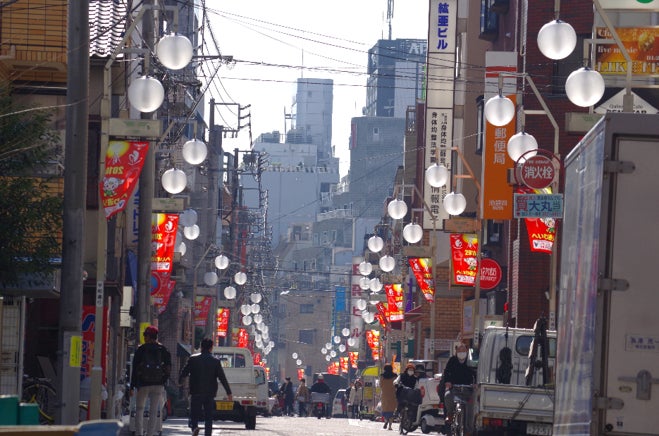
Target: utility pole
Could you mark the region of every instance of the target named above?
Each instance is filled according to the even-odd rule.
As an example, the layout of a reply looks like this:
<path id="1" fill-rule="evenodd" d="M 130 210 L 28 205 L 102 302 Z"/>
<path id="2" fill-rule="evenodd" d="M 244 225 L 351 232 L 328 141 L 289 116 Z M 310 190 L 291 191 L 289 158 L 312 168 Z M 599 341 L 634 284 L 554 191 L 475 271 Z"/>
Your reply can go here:
<path id="1" fill-rule="evenodd" d="M 150 290 L 151 262 L 151 246 L 152 206 L 154 194 L 155 162 L 154 142 L 150 142 L 139 182 L 139 209 L 138 232 L 138 268 L 137 331 L 138 341 L 142 341 L 142 333 L 145 327 L 151 323 L 152 313 Z M 154 23 L 153 0 L 144 0 L 144 6 L 146 10 L 143 17 L 143 41 L 148 49 L 153 53 L 154 39 Z M 153 114 L 142 114 L 142 119 L 154 119 Z"/>
<path id="2" fill-rule="evenodd" d="M 68 425 L 77 424 L 79 420 L 80 371 L 82 348 L 81 322 L 82 312 L 84 240 L 86 197 L 88 130 L 89 41 L 89 2 L 69 2 L 67 13 L 68 17 L 67 96 L 65 150 L 65 159 L 62 250 L 62 284 L 60 297 L 57 370 L 58 368 L 56 423 Z"/>

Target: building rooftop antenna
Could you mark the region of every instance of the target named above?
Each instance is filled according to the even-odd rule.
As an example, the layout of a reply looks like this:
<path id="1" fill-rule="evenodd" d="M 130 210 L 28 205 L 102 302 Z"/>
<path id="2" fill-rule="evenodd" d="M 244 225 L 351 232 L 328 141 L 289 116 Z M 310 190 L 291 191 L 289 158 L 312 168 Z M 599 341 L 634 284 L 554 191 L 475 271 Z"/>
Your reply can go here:
<path id="1" fill-rule="evenodd" d="M 388 39 L 391 40 L 392 38 L 392 21 L 394 14 L 394 0 L 387 0 L 387 12 L 388 34 Z"/>

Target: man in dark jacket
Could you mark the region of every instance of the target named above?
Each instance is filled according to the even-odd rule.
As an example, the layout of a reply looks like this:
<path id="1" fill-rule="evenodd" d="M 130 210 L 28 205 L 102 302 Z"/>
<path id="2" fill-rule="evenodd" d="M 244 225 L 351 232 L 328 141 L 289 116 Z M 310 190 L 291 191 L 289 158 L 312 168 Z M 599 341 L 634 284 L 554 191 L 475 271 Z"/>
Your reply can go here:
<path id="1" fill-rule="evenodd" d="M 171 369 L 171 356 L 168 350 L 158 342 L 158 329 L 154 326 L 147 326 L 143 333 L 144 343 L 138 347 L 133 357 L 131 381 L 131 390 L 137 389 L 136 401 L 135 434 L 143 434 L 144 409 L 147 397 L 149 398 L 149 417 L 146 435 L 156 435 L 161 417 L 158 411 L 163 402 L 164 386 L 169 377 Z"/>
<path id="2" fill-rule="evenodd" d="M 294 410 L 293 406 L 295 399 L 295 394 L 292 383 L 290 377 L 286 377 L 284 382 L 280 388 L 280 392 L 284 395 L 284 407 L 283 414 L 287 416 L 294 416 Z"/>
<path id="3" fill-rule="evenodd" d="M 181 371 L 179 379 L 180 385 L 185 377 L 190 376 L 189 387 L 191 397 L 190 404 L 190 420 L 189 424 L 195 436 L 199 433 L 198 423 L 202 415 L 202 407 L 205 424 L 205 436 L 212 436 L 213 415 L 215 408 L 215 398 L 218 387 L 218 380 L 220 381 L 227 395 L 228 401 L 233 401 L 232 393 L 220 361 L 211 354 L 213 343 L 212 339 L 204 338 L 201 342 L 201 353 L 192 355 L 185 366 Z"/>
<path id="4" fill-rule="evenodd" d="M 467 349 L 465 345 L 461 343 L 456 348 L 456 354 L 450 358 L 444 370 L 443 377 L 446 391 L 444 397 L 444 406 L 448 417 L 452 420 L 455 409 L 453 385 L 472 385 L 474 382 L 474 374 L 467 364 Z M 470 398 L 470 393 L 462 393 L 461 398 L 466 401 Z"/>

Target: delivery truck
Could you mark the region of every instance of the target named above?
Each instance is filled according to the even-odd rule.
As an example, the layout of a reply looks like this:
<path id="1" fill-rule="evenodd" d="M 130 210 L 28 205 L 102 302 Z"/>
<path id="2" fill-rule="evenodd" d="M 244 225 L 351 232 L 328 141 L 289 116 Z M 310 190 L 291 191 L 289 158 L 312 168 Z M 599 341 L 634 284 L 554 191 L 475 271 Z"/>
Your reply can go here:
<path id="1" fill-rule="evenodd" d="M 559 302 L 555 399 L 553 435 L 646 435 L 659 433 L 659 274 L 659 197 L 659 115 L 609 113 L 604 116 L 565 158 L 564 216 L 560 251 Z"/>

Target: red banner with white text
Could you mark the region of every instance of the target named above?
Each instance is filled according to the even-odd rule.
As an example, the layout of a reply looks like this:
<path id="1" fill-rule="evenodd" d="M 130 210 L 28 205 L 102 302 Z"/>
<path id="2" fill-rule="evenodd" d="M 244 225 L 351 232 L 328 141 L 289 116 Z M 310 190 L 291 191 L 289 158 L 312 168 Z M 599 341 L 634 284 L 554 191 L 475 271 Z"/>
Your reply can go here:
<path id="1" fill-rule="evenodd" d="M 217 310 L 216 323 L 216 331 L 218 337 L 227 337 L 229 320 L 230 314 L 230 308 L 220 308 Z"/>
<path id="2" fill-rule="evenodd" d="M 389 322 L 393 322 L 402 321 L 404 317 L 403 302 L 403 292 L 402 285 L 398 284 L 391 284 L 389 285 L 385 285 L 384 287 L 387 299 L 388 318 Z"/>
<path id="3" fill-rule="evenodd" d="M 474 286 L 476 275 L 478 271 L 478 260 L 477 255 L 479 249 L 477 235 L 471 234 L 454 233 L 450 235 L 453 275 L 453 281 L 455 285 Z"/>
<path id="4" fill-rule="evenodd" d="M 353 351 L 349 352 L 349 359 L 351 368 L 356 369 L 358 368 L 359 352 L 357 351 Z"/>
<path id="5" fill-rule="evenodd" d="M 166 272 L 171 273 L 173 262 L 175 244 L 178 228 L 179 214 L 155 213 L 152 216 L 152 236 L 151 271 Z"/>
<path id="6" fill-rule="evenodd" d="M 168 302 L 175 287 L 176 281 L 170 279 L 170 273 L 166 272 L 161 272 L 151 271 L 151 302 L 156 308 L 158 315 L 162 314 L 166 309 Z"/>
<path id="7" fill-rule="evenodd" d="M 137 185 L 148 149 L 148 142 L 122 141 L 110 141 L 105 158 L 105 169 L 102 181 L 100 183 L 100 196 L 106 219 L 110 218 L 125 209 L 131 196 Z"/>
<path id="8" fill-rule="evenodd" d="M 427 302 L 434 302 L 435 287 L 432 272 L 432 262 L 430 258 L 409 258 L 409 263 L 419 286 Z"/>
<path id="9" fill-rule="evenodd" d="M 212 298 L 209 296 L 195 296 L 194 319 L 194 325 L 200 327 L 205 327 L 212 302 Z"/>

